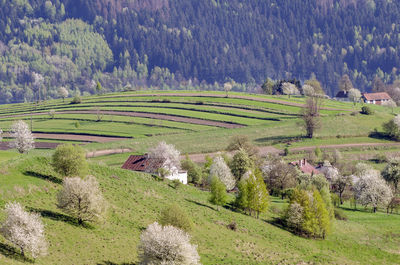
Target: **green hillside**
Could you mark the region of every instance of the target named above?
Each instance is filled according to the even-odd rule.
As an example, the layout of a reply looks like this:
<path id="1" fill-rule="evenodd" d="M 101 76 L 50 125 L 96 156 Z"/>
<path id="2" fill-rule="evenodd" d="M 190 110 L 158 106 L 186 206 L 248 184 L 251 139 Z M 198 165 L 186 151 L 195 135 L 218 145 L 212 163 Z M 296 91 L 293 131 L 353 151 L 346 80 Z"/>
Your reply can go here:
<path id="1" fill-rule="evenodd" d="M 141 231 L 149 224 L 157 220 L 160 211 L 172 203 L 178 203 L 191 217 L 194 223 L 192 242 L 198 245 L 198 250 L 203 264 L 340 264 L 397 264 L 400 258 L 400 219 L 398 215 L 387 215 L 380 212 L 373 214 L 369 211 L 344 209 L 350 220 L 334 222 L 334 233 L 325 240 L 314 240 L 298 237 L 283 229 L 273 222 L 277 212 L 285 206 L 286 202 L 272 197 L 270 211 L 257 219 L 224 208 L 219 212 L 207 201 L 209 193 L 187 185 L 176 190 L 166 182 L 157 181 L 148 175 L 136 173 L 91 163 L 90 174 L 96 176 L 109 206 L 106 218 L 88 227 L 77 227 L 75 220 L 61 213 L 55 206 L 55 196 L 60 187 L 60 180 L 49 165 L 49 155 L 41 156 L 32 155 L 23 156 L 7 151 L 0 153 L 1 168 L 0 189 L 0 208 L 8 201 L 18 201 L 29 209 L 40 213 L 46 226 L 46 236 L 49 242 L 49 255 L 36 260 L 36 264 L 137 264 L 137 246 Z M 22 258 L 10 244 L 0 237 L 0 264 L 25 264 L 31 262 Z M 238 231 L 229 230 L 224 226 L 233 221 L 238 223 Z"/>

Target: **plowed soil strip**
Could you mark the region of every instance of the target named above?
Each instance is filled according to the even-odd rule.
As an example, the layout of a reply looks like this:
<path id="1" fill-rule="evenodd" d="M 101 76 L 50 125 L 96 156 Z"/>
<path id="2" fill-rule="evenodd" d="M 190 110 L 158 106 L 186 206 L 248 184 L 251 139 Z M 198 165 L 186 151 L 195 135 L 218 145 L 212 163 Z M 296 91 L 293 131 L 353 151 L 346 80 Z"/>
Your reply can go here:
<path id="1" fill-rule="evenodd" d="M 203 119 L 183 117 L 171 115 L 163 114 L 148 113 L 136 112 L 112 111 L 100 111 L 104 115 L 115 115 L 124 116 L 139 117 L 156 119 L 173 121 L 187 123 L 203 125 L 219 127 L 226 128 L 239 128 L 244 127 L 244 125 L 225 122 L 219 121 L 203 120 Z M 87 110 L 89 111 L 83 111 L 85 110 L 80 111 L 61 111 L 56 114 L 97 114 L 97 111 Z M 19 115 L 14 115 L 0 116 L 0 118 L 9 118 L 26 116 L 30 116 L 32 114 L 17 114 Z M 47 115 L 47 113 L 33 113 L 33 115 Z"/>
<path id="2" fill-rule="evenodd" d="M 34 137 L 37 139 L 41 139 L 62 140 L 68 140 L 86 142 L 96 142 L 103 143 L 122 140 L 131 139 L 133 138 L 112 137 L 104 136 L 85 135 L 79 134 L 71 134 L 49 133 L 33 133 Z M 9 134 L 6 133 L 4 136 L 9 138 Z"/>
<path id="3" fill-rule="evenodd" d="M 35 148 L 40 149 L 53 149 L 57 147 L 57 146 L 61 144 L 62 143 L 58 143 L 42 142 L 36 142 L 35 144 Z M 11 149 L 8 142 L 0 142 L 0 150 L 7 150 Z"/>

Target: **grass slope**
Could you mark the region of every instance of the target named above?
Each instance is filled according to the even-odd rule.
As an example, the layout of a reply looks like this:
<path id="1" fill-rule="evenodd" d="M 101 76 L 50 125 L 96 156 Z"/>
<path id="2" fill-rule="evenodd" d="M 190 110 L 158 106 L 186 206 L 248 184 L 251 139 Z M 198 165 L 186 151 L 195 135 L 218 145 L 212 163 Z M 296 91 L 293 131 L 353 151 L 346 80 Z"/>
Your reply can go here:
<path id="1" fill-rule="evenodd" d="M 322 264 L 397 264 L 400 259 L 400 215 L 373 214 L 368 212 L 345 210 L 350 220 L 346 222 L 336 220 L 333 234 L 326 240 L 311 240 L 298 237 L 274 224 L 274 217 L 278 216 L 270 212 L 261 216 L 259 220 L 230 210 L 225 208 L 218 212 L 208 202 L 208 193 L 189 186 L 185 186 L 175 190 L 165 182 L 156 181 L 150 176 L 95 164 L 91 164 L 91 173 L 99 180 L 103 193 L 109 204 L 109 208 L 106 219 L 94 224 L 92 228 L 77 227 L 74 220 L 63 214 L 55 207 L 55 196 L 60 187 L 60 181 L 49 165 L 49 156 L 39 157 L 34 155 L 20 156 L 10 152 L 0 152 L 3 161 L 0 165 L 2 169 L 0 181 L 1 207 L 8 201 L 18 201 L 33 210 L 40 212 L 46 225 L 46 235 L 50 243 L 49 255 L 37 260 L 35 264 L 134 264 L 138 263 L 137 248 L 141 231 L 149 224 L 157 220 L 160 211 L 171 203 L 176 202 L 188 212 L 195 224 L 192 234 L 192 242 L 198 245 L 198 250 L 203 264 L 297 264 L 303 262 Z M 22 264 L 27 262 L 0 236 L 0 264 Z M 282 209 L 287 203 L 276 198 L 271 198 L 272 209 Z M 227 229 L 224 225 L 234 220 L 238 223 L 239 231 L 235 232 Z M 0 219 L 4 217 L 1 212 Z"/>

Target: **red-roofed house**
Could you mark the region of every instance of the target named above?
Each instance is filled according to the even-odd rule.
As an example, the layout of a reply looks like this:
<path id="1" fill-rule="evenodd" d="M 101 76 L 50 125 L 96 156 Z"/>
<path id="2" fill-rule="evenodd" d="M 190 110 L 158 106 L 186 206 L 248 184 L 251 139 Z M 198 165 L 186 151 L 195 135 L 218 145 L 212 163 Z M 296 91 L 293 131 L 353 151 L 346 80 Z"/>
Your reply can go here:
<path id="1" fill-rule="evenodd" d="M 392 99 L 391 98 L 386 92 L 380 92 L 376 93 L 363 93 L 363 99 L 365 103 L 371 104 L 375 104 L 380 105 L 384 102 L 387 102 Z"/>
<path id="2" fill-rule="evenodd" d="M 163 164 L 159 161 L 154 160 L 156 159 L 152 159 L 146 154 L 144 155 L 131 155 L 126 161 L 121 168 L 133 171 L 144 172 L 155 174 L 157 174 L 157 173 L 155 169 L 161 168 Z M 173 180 L 177 179 L 183 183 L 183 184 L 187 184 L 187 171 L 184 171 L 176 169 L 168 175 L 165 177 L 168 179 Z"/>
<path id="3" fill-rule="evenodd" d="M 321 172 L 312 165 L 308 163 L 306 159 L 300 159 L 302 160 L 291 162 L 290 164 L 294 166 L 297 166 L 303 173 L 308 174 L 314 175 L 316 174 L 320 174 Z"/>

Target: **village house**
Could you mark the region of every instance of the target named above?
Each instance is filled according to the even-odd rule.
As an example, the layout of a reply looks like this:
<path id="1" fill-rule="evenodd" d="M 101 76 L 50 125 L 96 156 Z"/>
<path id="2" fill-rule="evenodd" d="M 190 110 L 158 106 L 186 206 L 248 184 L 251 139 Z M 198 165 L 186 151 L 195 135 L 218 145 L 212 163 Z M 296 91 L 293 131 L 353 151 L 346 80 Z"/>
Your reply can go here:
<path id="1" fill-rule="evenodd" d="M 121 168 L 123 169 L 140 172 L 145 172 L 153 174 L 158 175 L 157 169 L 162 167 L 162 164 L 157 161 L 153 159 L 149 158 L 148 153 L 143 155 L 131 155 L 126 161 Z M 173 168 L 175 169 L 169 170 L 169 174 L 165 177 L 170 180 L 179 180 L 182 184 L 187 184 L 187 171 L 184 171 L 177 168 Z"/>
<path id="2" fill-rule="evenodd" d="M 296 167 L 301 171 L 306 174 L 314 175 L 322 173 L 317 169 L 317 168 L 312 165 L 304 158 L 305 159 L 301 159 L 297 161 L 295 161 L 290 163 L 291 165 Z"/>
<path id="3" fill-rule="evenodd" d="M 348 94 L 348 93 L 349 92 L 345 91 L 342 90 L 338 92 L 335 97 L 335 100 L 342 101 L 349 101 Z"/>
<path id="4" fill-rule="evenodd" d="M 386 92 L 379 92 L 377 93 L 363 93 L 362 97 L 365 103 L 370 104 L 382 105 L 382 103 L 387 102 L 392 99 L 391 98 Z"/>

